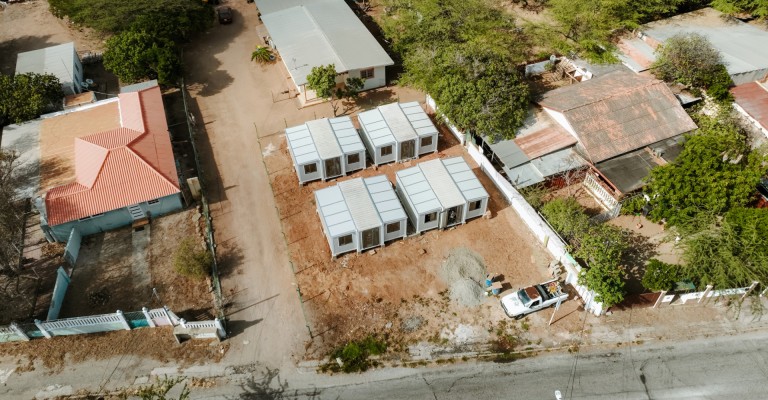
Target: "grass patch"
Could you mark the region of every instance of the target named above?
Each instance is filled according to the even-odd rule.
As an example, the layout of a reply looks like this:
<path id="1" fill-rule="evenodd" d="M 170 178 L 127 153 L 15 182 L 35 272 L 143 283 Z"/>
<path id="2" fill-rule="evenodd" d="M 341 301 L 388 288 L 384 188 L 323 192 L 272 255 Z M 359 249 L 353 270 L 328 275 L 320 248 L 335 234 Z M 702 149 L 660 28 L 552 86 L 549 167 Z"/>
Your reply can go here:
<path id="1" fill-rule="evenodd" d="M 363 372 L 370 368 L 378 365 L 378 362 L 372 360 L 368 357 L 383 354 L 387 349 L 387 343 L 373 336 L 369 336 L 360 341 L 352 341 L 333 351 L 330 356 L 329 362 L 325 364 L 320 368 L 322 372 L 343 372 L 348 373 L 359 372 Z M 341 361 L 341 366 L 337 361 L 337 359 Z"/>

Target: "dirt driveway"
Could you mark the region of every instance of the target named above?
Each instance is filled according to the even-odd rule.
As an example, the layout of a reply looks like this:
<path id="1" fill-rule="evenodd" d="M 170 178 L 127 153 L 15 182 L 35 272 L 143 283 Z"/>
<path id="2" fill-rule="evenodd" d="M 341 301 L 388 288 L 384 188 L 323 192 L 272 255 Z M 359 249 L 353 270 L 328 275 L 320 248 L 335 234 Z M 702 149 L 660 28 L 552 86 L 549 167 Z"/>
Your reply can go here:
<path id="1" fill-rule="evenodd" d="M 237 365 L 258 361 L 273 367 L 293 365 L 292 353 L 303 349 L 302 344 L 309 338 L 289 261 L 286 244 L 262 157 L 261 139 L 308 120 L 328 116 L 331 112 L 330 105 L 324 104 L 299 110 L 294 99 L 273 102 L 273 97 L 286 89 L 287 82 L 279 64 L 261 66 L 250 61 L 250 54 L 261 39 L 257 31 L 259 24 L 254 4 L 233 1 L 226 3 L 234 10 L 234 22 L 230 25 L 216 25 L 204 37 L 185 52 L 189 87 L 198 108 L 199 127 L 205 178 L 209 182 L 216 237 L 222 261 L 222 281 L 232 339 L 226 362 Z M 384 89 L 372 98 L 390 98 L 394 94 Z M 407 100 L 424 98 L 414 91 Z"/>

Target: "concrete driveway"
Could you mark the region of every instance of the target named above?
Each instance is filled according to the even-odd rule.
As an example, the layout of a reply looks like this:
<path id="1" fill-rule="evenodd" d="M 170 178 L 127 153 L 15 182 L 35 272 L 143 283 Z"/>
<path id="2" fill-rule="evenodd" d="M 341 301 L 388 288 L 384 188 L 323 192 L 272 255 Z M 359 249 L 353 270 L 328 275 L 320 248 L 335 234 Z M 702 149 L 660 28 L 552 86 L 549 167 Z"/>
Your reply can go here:
<path id="1" fill-rule="evenodd" d="M 218 25 L 186 51 L 187 84 L 199 109 L 197 118 L 204 161 L 204 175 L 208 183 L 222 267 L 221 271 L 225 301 L 230 302 L 227 312 L 233 337 L 226 364 L 237 365 L 258 362 L 274 367 L 286 367 L 302 356 L 303 344 L 309 337 L 288 255 L 287 248 L 262 155 L 268 156 L 271 149 L 261 149 L 260 138 L 283 134 L 284 129 L 311 119 L 332 116 L 331 105 L 325 104 L 299 109 L 297 99 L 287 99 L 286 91 L 290 82 L 280 62 L 264 66 L 250 61 L 250 55 L 256 45 L 262 44 L 261 33 L 263 29 L 254 6 L 243 1 L 229 3 L 235 13 L 232 25 Z M 362 103 L 370 107 L 385 102 L 400 100 L 423 100 L 423 95 L 415 91 L 385 89 L 367 94 Z"/>

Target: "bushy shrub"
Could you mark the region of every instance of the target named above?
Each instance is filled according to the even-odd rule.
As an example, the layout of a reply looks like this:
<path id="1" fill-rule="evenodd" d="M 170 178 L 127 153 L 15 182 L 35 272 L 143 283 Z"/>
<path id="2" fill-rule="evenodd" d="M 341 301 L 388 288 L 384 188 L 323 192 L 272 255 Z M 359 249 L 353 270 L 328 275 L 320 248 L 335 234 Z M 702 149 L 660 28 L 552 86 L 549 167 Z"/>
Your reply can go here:
<path id="1" fill-rule="evenodd" d="M 174 267 L 179 274 L 192 278 L 201 279 L 209 275 L 213 259 L 211 253 L 206 249 L 200 249 L 192 238 L 184 238 L 174 254 Z"/>
<path id="2" fill-rule="evenodd" d="M 642 283 L 645 288 L 654 291 L 664 291 L 671 290 L 674 286 L 676 282 L 682 279 L 682 271 L 679 265 L 665 263 L 656 259 L 650 259 L 647 264 L 645 272 L 642 278 Z"/>

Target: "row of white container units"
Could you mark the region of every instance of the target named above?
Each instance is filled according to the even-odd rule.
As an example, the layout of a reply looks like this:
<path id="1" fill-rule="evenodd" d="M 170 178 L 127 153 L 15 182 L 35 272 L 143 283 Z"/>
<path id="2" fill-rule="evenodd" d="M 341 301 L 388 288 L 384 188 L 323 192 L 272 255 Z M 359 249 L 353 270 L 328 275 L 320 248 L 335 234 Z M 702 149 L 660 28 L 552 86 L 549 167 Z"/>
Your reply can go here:
<path id="1" fill-rule="evenodd" d="M 314 192 L 317 211 L 333 257 L 352 251 L 360 252 L 382 246 L 389 241 L 404 238 L 408 232 L 408 219 L 414 228 L 414 233 L 418 234 L 431 229 L 443 229 L 462 224 L 472 218 L 481 216 L 486 212 L 489 195 L 462 156 L 426 161 L 396 173 L 396 184 L 394 188 L 385 175 L 351 179 Z"/>
<path id="2" fill-rule="evenodd" d="M 327 180 L 343 176 L 366 167 L 366 155 L 370 154 L 373 165 L 411 160 L 426 154 L 436 152 L 438 147 L 438 130 L 418 102 L 392 103 L 358 114 L 358 118 L 361 128 L 359 132 L 354 126 L 350 117 L 326 118 L 309 121 L 301 125 L 285 129 L 288 147 L 300 185 L 315 180 Z"/>

